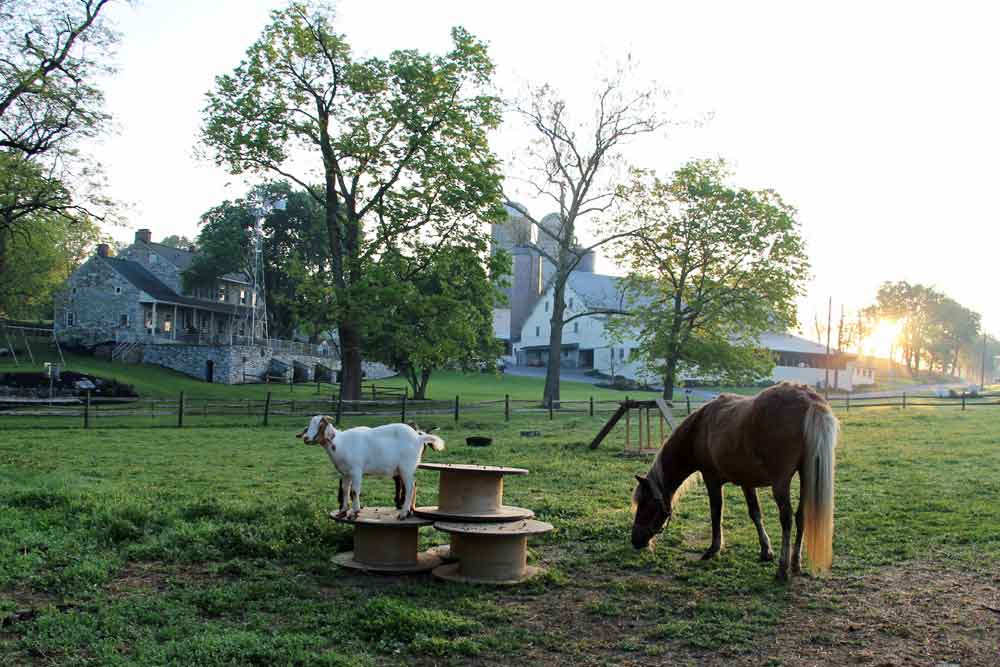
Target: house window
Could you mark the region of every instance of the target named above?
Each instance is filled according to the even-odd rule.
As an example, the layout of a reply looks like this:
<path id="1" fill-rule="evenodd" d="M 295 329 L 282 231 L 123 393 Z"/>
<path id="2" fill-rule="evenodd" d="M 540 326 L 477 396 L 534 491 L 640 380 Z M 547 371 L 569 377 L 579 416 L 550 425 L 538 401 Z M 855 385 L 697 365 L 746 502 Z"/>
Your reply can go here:
<path id="1" fill-rule="evenodd" d="M 247 302 L 246 291 L 245 289 L 241 289 L 240 292 L 240 304 L 245 306 Z"/>
<path id="2" fill-rule="evenodd" d="M 578 322 L 574 322 L 573 325 L 573 333 L 578 333 L 579 330 L 578 325 L 579 324 Z"/>
<path id="3" fill-rule="evenodd" d="M 216 321 L 216 325 L 217 333 L 221 335 L 224 331 L 224 325 L 223 321 L 220 319 Z"/>
<path id="4" fill-rule="evenodd" d="M 122 289 L 120 286 L 116 286 L 115 289 L 115 293 L 116 295 L 121 294 Z"/>
<path id="5" fill-rule="evenodd" d="M 75 325 L 75 313 L 71 312 L 67 312 L 66 317 L 66 326 L 71 327 Z"/>
<path id="6" fill-rule="evenodd" d="M 568 301 L 568 307 L 571 309 L 573 306 L 573 299 L 571 296 Z"/>
<path id="7" fill-rule="evenodd" d="M 624 360 L 625 354 L 625 348 L 619 348 L 618 353 L 619 351 L 619 358 L 620 360 Z"/>
<path id="8" fill-rule="evenodd" d="M 119 326 L 128 328 L 129 324 L 129 313 L 123 313 L 120 315 Z"/>
<path id="9" fill-rule="evenodd" d="M 163 329 L 165 333 L 170 333 L 172 330 L 172 315 L 168 313 L 165 317 L 163 325 Z"/>
<path id="10" fill-rule="evenodd" d="M 536 326 L 535 329 L 535 336 L 538 337 L 540 336 L 540 326 Z"/>
<path id="11" fill-rule="evenodd" d="M 549 308 L 549 304 L 548 301 L 545 301 L 544 304 L 544 311 L 547 312 L 548 312 Z"/>
<path id="12" fill-rule="evenodd" d="M 72 287 L 71 289 L 71 293 L 72 295 L 76 295 L 77 291 L 77 289 L 76 287 Z"/>
<path id="13" fill-rule="evenodd" d="M 220 285 L 218 291 L 218 301 L 222 302 L 226 301 L 226 285 Z"/>

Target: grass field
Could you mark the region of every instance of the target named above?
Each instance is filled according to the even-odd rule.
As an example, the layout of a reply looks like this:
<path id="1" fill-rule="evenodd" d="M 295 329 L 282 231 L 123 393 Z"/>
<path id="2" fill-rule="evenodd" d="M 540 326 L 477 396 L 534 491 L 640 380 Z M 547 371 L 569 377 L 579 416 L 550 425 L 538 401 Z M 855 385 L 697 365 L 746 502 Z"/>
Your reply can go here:
<path id="1" fill-rule="evenodd" d="M 708 505 L 701 487 L 690 493 L 655 552 L 635 552 L 628 544 L 632 474 L 646 470 L 650 459 L 622 458 L 616 435 L 596 452 L 586 447 L 602 420 L 583 416 L 534 423 L 544 437 L 523 440 L 524 420 L 510 426 L 490 419 L 442 426 L 449 449 L 424 460 L 524 466 L 532 473 L 506 483 L 505 501 L 532 509 L 556 531 L 531 542 L 530 560 L 547 568 L 546 576 L 514 589 L 478 588 L 437 582 L 428 575 L 386 578 L 343 571 L 329 564 L 331 555 L 351 548 L 350 530 L 326 518 L 336 499 L 332 471 L 321 450 L 299 444 L 287 428 L 69 430 L 0 432 L 0 665 L 213 665 L 662 664 L 720 665 L 915 664 L 995 665 L 1000 647 L 997 559 L 1000 554 L 1000 457 L 993 411 L 872 410 L 844 415 L 839 457 L 834 571 L 824 578 L 798 577 L 788 586 L 774 582 L 774 565 L 756 562 L 757 542 L 738 489 L 727 489 L 726 550 L 713 562 L 696 559 L 709 542 Z M 386 505 L 391 500 L 392 482 L 375 479 L 364 484 L 365 505 Z M 436 478 L 422 470 L 417 488 L 421 502 L 433 503 Z M 760 493 L 771 537 L 780 537 L 775 508 L 767 492 Z M 463 436 L 486 432 L 495 435 L 494 447 L 469 449 Z M 446 541 L 443 535 L 424 528 L 424 545 Z"/>

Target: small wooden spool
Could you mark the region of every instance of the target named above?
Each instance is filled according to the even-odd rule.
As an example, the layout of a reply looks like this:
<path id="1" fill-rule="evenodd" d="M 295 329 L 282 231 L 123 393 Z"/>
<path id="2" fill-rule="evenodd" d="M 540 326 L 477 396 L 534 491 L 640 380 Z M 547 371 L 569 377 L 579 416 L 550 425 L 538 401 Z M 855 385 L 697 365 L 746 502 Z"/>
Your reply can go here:
<path id="1" fill-rule="evenodd" d="M 463 583 L 479 583 L 505 585 L 517 584 L 533 577 L 542 572 L 542 568 L 527 565 L 527 536 L 550 532 L 554 526 L 545 522 L 531 519 L 513 522 L 472 524 L 452 522 L 435 522 L 434 528 L 460 537 L 460 561 L 435 568 L 432 574 L 441 579 Z"/>
<path id="2" fill-rule="evenodd" d="M 420 468 L 440 471 L 438 505 L 418 507 L 414 510 L 418 516 L 441 521 L 487 522 L 512 521 L 534 517 L 534 513 L 528 509 L 503 505 L 503 475 L 528 475 L 527 469 L 465 464 L 445 464 L 421 463 Z"/>
<path id="3" fill-rule="evenodd" d="M 340 523 L 351 524 L 354 528 L 354 551 L 334 555 L 333 561 L 340 566 L 374 572 L 393 573 L 412 573 L 430 570 L 442 564 L 442 558 L 431 550 L 418 554 L 419 529 L 424 526 L 431 525 L 431 521 L 411 516 L 404 520 L 399 520 L 396 508 L 376 507 L 363 509 L 355 520 L 335 516 L 331 511 L 331 518 Z"/>

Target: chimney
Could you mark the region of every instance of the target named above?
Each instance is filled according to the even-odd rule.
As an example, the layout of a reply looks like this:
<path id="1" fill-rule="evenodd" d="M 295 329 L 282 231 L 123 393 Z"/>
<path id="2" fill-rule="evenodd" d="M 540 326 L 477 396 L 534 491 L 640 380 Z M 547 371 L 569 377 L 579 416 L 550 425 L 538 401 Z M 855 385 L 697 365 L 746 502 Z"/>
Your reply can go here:
<path id="1" fill-rule="evenodd" d="M 151 230 L 147 229 L 138 229 L 135 234 L 135 242 L 150 243 L 151 241 Z"/>
<path id="2" fill-rule="evenodd" d="M 106 258 L 110 256 L 110 245 L 102 243 L 97 246 L 97 255 L 101 257 L 105 257 Z"/>

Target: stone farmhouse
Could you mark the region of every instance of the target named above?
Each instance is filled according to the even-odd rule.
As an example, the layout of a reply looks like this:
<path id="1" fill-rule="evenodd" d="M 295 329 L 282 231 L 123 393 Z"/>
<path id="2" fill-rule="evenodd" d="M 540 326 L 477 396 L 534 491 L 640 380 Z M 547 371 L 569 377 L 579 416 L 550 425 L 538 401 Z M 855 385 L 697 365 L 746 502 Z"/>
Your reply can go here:
<path id="1" fill-rule="evenodd" d="M 608 376 L 619 376 L 649 384 L 658 384 L 659 378 L 651 375 L 642 363 L 632 357 L 639 344 L 634 335 L 615 342 L 608 332 L 609 319 L 629 306 L 618 277 L 594 273 L 594 259 L 591 253 L 569 277 L 566 289 L 566 318 L 580 315 L 564 326 L 559 363 L 562 367 L 595 371 Z M 495 334 L 507 344 L 508 360 L 519 365 L 546 366 L 549 361 L 550 310 L 555 299 L 551 283 L 552 265 L 531 245 L 543 242 L 543 238 L 535 238 L 518 205 L 509 203 L 507 223 L 493 226 L 492 235 L 494 251 L 502 247 L 513 255 L 512 285 L 507 291 L 509 308 L 496 309 L 494 314 Z M 825 347 L 791 334 L 769 332 L 761 336 L 760 345 L 771 351 L 776 363 L 770 379 L 775 382 L 788 380 L 822 388 L 828 380 L 831 387 L 852 391 L 855 387 L 875 384 L 874 368 L 861 366 L 853 355 L 838 353 L 827 355 Z M 542 219 L 542 225 L 555 213 Z"/>
<path id="2" fill-rule="evenodd" d="M 106 244 L 99 245 L 96 253 L 73 272 L 56 298 L 54 332 L 63 344 L 83 345 L 116 360 L 155 363 L 207 381 L 231 384 L 293 378 L 300 381 L 329 378 L 340 366 L 333 346 L 265 339 L 261 320 L 252 315 L 260 297 L 245 274 L 225 274 L 213 286 L 184 290 L 181 273 L 191 265 L 196 248 L 180 249 L 152 242 L 150 229 L 137 230 L 134 243 L 113 258 Z"/>

